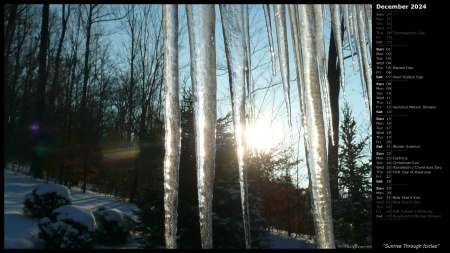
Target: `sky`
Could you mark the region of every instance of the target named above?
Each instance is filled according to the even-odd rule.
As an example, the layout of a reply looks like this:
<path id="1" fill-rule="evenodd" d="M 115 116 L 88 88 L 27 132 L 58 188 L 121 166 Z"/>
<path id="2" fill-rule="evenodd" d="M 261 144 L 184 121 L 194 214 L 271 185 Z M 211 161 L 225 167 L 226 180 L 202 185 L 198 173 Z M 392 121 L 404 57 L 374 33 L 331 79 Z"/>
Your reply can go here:
<path id="1" fill-rule="evenodd" d="M 38 186 L 47 183 L 44 181 L 35 179 L 25 174 L 12 171 L 11 167 L 4 168 L 4 249 L 44 249 L 44 243 L 38 239 L 38 219 L 34 219 L 24 215 L 22 209 L 25 196 Z M 100 206 L 117 209 L 125 213 L 134 219 L 138 219 L 131 211 L 138 209 L 134 205 L 102 194 L 94 193 L 88 191 L 84 195 L 80 189 L 75 187 L 69 190 L 72 198 L 72 205 L 90 209 L 94 212 Z M 280 232 L 279 233 L 270 235 L 271 249 L 292 249 L 315 248 L 315 244 L 305 240 L 290 238 Z M 95 249 L 134 249 L 138 248 L 138 243 L 133 235 L 127 243 L 111 246 L 96 244 L 92 247 Z"/>

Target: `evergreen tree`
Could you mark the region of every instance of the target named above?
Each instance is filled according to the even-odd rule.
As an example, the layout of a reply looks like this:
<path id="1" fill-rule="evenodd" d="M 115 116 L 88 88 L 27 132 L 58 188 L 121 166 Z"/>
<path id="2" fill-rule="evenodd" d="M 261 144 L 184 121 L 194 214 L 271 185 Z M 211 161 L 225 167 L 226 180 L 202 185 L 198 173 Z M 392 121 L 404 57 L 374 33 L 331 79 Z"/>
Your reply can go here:
<path id="1" fill-rule="evenodd" d="M 214 186 L 213 211 L 213 248 L 245 248 L 242 214 L 242 206 L 240 202 L 240 195 L 236 154 L 236 146 L 231 129 L 231 113 L 217 120 L 216 176 Z M 182 134 L 179 179 L 179 191 L 177 244 L 178 248 L 201 248 L 197 189 L 194 122 L 193 100 L 190 91 L 185 90 L 182 95 L 181 112 L 181 122 Z M 136 205 L 140 209 L 136 214 L 141 218 L 137 228 L 140 243 L 143 248 L 165 248 L 164 233 L 164 219 L 163 188 L 154 186 L 141 191 L 136 200 Z M 250 186 L 250 204 L 252 243 L 253 247 L 258 248 L 266 247 L 265 240 L 264 220 L 260 211 L 262 201 L 257 192 L 253 192 Z"/>
<path id="2" fill-rule="evenodd" d="M 358 141 L 357 136 L 358 132 L 356 127 L 356 123 L 353 117 L 349 105 L 346 103 L 343 108 L 343 121 L 341 127 L 341 141 L 339 156 L 339 185 L 341 189 L 341 199 L 333 201 L 333 214 L 335 226 L 336 239 L 344 243 L 350 244 L 367 245 L 371 243 L 372 225 L 371 221 L 372 217 L 372 208 L 371 189 L 372 185 L 370 172 L 372 168 L 371 160 L 364 152 L 370 135 L 362 138 Z"/>
<path id="3" fill-rule="evenodd" d="M 139 221 L 135 228 L 138 233 L 138 240 L 140 243 L 140 247 L 145 248 L 165 248 L 164 229 L 164 192 L 159 189 L 157 189 L 150 187 L 138 193 L 135 204 L 139 209 L 134 213 L 139 216 Z"/>

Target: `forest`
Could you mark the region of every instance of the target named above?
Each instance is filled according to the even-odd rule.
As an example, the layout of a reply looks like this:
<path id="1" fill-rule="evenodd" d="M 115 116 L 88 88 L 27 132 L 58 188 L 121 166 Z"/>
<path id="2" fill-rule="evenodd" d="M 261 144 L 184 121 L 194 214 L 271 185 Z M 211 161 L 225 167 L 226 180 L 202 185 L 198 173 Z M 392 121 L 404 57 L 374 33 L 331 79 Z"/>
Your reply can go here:
<path id="1" fill-rule="evenodd" d="M 198 143 L 199 93 L 203 89 L 194 69 L 195 36 L 201 36 L 195 15 L 206 11 L 196 6 L 169 10 L 160 5 L 57 4 L 4 4 L 4 166 L 12 163 L 17 170 L 22 166 L 30 166 L 30 175 L 50 182 L 105 194 L 134 203 L 139 207 L 142 224 L 139 228 L 143 247 L 152 248 L 168 243 L 166 195 L 168 145 L 169 98 L 174 98 L 179 105 L 179 154 L 175 206 L 178 210 L 178 248 L 212 247 L 217 248 L 263 248 L 265 235 L 273 230 L 283 230 L 293 234 L 305 234 L 320 240 L 314 220 L 316 187 L 313 162 L 314 150 L 306 133 L 315 133 L 308 124 L 315 119 L 307 118 L 316 107 L 304 105 L 308 72 L 295 67 L 300 60 L 281 56 L 277 72 L 274 55 L 288 55 L 286 25 L 284 5 L 246 5 L 242 21 L 234 18 L 235 7 L 219 6 L 214 20 L 222 20 L 221 26 L 211 25 L 223 42 L 217 42 L 217 49 L 202 54 L 216 61 L 214 80 L 225 77 L 224 88 L 217 88 L 218 93 L 223 90 L 228 93 L 212 101 L 219 112 L 214 118 L 214 138 L 212 184 L 211 217 L 212 239 L 205 243 L 201 210 Z M 315 18 L 315 25 L 328 28 L 315 30 L 323 39 L 317 39 L 318 55 L 319 104 L 325 104 L 319 116 L 325 134 L 323 141 L 332 217 L 333 245 L 322 242 L 318 245 L 325 248 L 340 244 L 370 245 L 372 232 L 371 129 L 363 131 L 354 118 L 350 102 L 342 102 L 345 92 L 345 76 L 355 75 L 360 81 L 370 117 L 371 89 L 370 62 L 371 39 L 369 14 L 372 7 L 361 5 L 323 5 Z M 278 111 L 272 117 L 288 127 L 284 143 L 263 150 L 249 146 L 244 153 L 240 151 L 246 142 L 241 127 L 257 122 L 264 110 Z M 166 65 L 178 58 L 177 64 L 175 96 L 169 92 Z M 303 21 L 292 21 L 304 7 L 288 7 L 293 35 L 294 25 Z M 295 136 L 292 116 L 299 108 L 301 121 Z M 277 48 L 273 46 L 270 15 L 275 17 Z M 168 57 L 167 42 L 177 49 L 177 57 Z M 344 73 L 344 61 L 353 63 L 354 73 Z M 232 32 L 239 23 L 245 31 L 241 37 Z M 294 39 L 290 51 L 303 47 Z M 177 40 L 168 40 L 170 26 Z M 246 55 L 245 62 L 239 62 L 239 51 Z M 241 81 L 235 76 L 234 72 L 242 73 Z M 268 79 L 263 73 L 277 74 Z M 298 84 L 298 88 L 289 87 L 289 83 Z M 304 84 L 298 79 L 303 72 Z M 180 17 L 168 19 L 168 14 Z M 301 151 L 300 141 L 307 151 Z M 298 90 L 298 97 L 290 89 Z"/>

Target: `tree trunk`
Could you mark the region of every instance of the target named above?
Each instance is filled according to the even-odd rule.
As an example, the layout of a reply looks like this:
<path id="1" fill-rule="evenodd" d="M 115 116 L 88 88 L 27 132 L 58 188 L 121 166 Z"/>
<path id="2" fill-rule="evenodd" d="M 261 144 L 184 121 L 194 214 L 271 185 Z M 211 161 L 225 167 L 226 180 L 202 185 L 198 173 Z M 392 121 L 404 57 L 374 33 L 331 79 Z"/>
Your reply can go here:
<path id="1" fill-rule="evenodd" d="M 332 122 L 332 126 L 331 131 L 333 131 L 333 135 L 329 134 L 328 137 L 328 165 L 330 177 L 330 183 L 331 199 L 335 200 L 339 199 L 338 176 L 338 158 L 339 136 L 339 94 L 340 90 L 339 77 L 340 70 L 337 61 L 337 52 L 336 50 L 333 32 L 333 28 L 331 27 L 330 41 L 329 46 L 328 71 L 328 77 L 329 85 L 330 103 Z M 334 143 L 333 141 L 331 135 L 334 139 Z"/>
<path id="2" fill-rule="evenodd" d="M 9 82 L 9 59 L 11 46 L 14 35 L 16 23 L 16 18 L 17 14 L 18 6 L 17 4 L 11 4 L 10 9 L 8 23 L 6 27 L 4 39 L 4 100 L 5 104 L 4 111 L 4 135 L 5 139 L 4 144 L 4 168 L 6 165 L 7 161 L 9 158 L 9 152 L 12 140 L 10 136 L 12 135 L 12 126 L 10 120 L 10 113 L 13 106 L 11 102 L 12 92 L 11 93 L 12 86 Z M 3 7 L 6 8 L 6 6 Z"/>
<path id="3" fill-rule="evenodd" d="M 46 131 L 44 125 L 46 115 L 45 114 L 45 92 L 47 76 L 46 75 L 46 58 L 47 54 L 48 34 L 49 8 L 49 4 L 43 4 L 42 24 L 41 29 L 41 36 L 39 56 L 38 84 L 36 98 L 37 98 L 35 111 L 36 121 L 32 124 L 36 124 L 34 126 L 35 133 L 34 137 L 35 147 L 33 151 L 33 156 L 30 170 L 32 174 L 35 178 L 42 178 L 43 174 L 43 167 L 44 161 L 43 154 L 39 154 L 39 141 L 42 137 L 44 131 Z"/>
<path id="4" fill-rule="evenodd" d="M 88 169 L 88 153 L 89 151 L 87 135 L 87 121 L 86 123 L 87 115 L 86 105 L 87 101 L 87 87 L 89 76 L 89 64 L 90 42 L 92 22 L 92 14 L 94 9 L 96 5 L 94 4 L 90 4 L 89 7 L 88 19 L 87 23 L 86 38 L 85 63 L 84 61 L 84 77 L 82 91 L 81 110 L 80 133 L 80 139 L 82 146 L 83 152 L 82 156 L 83 162 L 83 184 L 82 186 L 83 192 L 85 194 L 89 167 Z"/>
<path id="5" fill-rule="evenodd" d="M 62 7 L 62 30 L 61 35 L 58 46 L 57 52 L 55 58 L 55 62 L 54 77 L 51 86 L 49 101 L 49 111 L 50 113 L 54 113 L 54 109 L 57 89 L 59 84 L 58 80 L 59 78 L 59 73 L 61 58 L 60 60 L 64 40 L 67 26 L 67 23 L 69 19 L 70 13 L 70 7 L 67 8 L 68 12 L 66 17 L 65 8 L 65 4 L 63 4 Z"/>

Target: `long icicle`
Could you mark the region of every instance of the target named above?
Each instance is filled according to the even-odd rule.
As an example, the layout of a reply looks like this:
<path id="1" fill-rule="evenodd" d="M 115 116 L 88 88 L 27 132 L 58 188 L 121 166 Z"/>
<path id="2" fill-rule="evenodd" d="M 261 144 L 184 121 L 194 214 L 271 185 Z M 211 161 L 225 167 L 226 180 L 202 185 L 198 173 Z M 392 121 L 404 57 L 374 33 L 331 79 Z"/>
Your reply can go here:
<path id="1" fill-rule="evenodd" d="M 344 16 L 345 28 L 347 35 L 349 45 L 351 54 L 352 61 L 353 73 L 355 74 L 356 72 L 354 60 L 354 52 L 352 42 L 352 31 L 350 23 L 350 19 L 349 21 L 351 15 L 349 11 L 348 4 L 344 4 Z"/>
<path id="2" fill-rule="evenodd" d="M 329 174 L 327 164 L 327 157 L 326 138 L 323 119 L 322 100 L 319 83 L 319 75 L 317 65 L 316 57 L 314 25 L 314 10 L 312 5 L 303 5 L 298 5 L 300 31 L 302 32 L 300 37 L 301 45 L 304 81 L 305 87 L 305 95 L 304 93 L 306 112 L 308 137 L 304 142 L 308 142 L 309 150 L 307 159 L 311 176 L 313 203 L 314 201 L 313 209 L 314 221 L 318 248 L 335 248 L 331 203 Z"/>
<path id="3" fill-rule="evenodd" d="M 299 40 L 298 15 L 296 6 L 290 3 L 289 7 L 289 11 L 291 30 L 291 34 L 293 42 L 294 59 L 296 64 L 295 65 L 300 102 L 301 125 L 301 129 L 303 132 L 306 139 L 307 134 L 305 124 L 306 120 L 306 117 L 304 101 L 305 101 L 304 96 L 304 86 L 303 75 L 301 69 L 302 65 L 301 61 L 302 61 L 300 44 Z M 305 141 L 305 149 L 306 155 L 308 152 L 308 147 Z"/>
<path id="4" fill-rule="evenodd" d="M 342 43 L 341 24 L 340 5 L 338 4 L 330 4 L 331 19 L 334 32 L 336 47 L 338 54 L 340 73 L 340 80 L 342 88 L 344 100 L 346 99 L 345 86 L 345 72 L 344 65 L 343 48 Z"/>
<path id="5" fill-rule="evenodd" d="M 362 51 L 361 46 L 359 43 L 359 29 L 355 28 L 359 25 L 358 24 L 355 4 L 350 6 L 351 15 L 353 18 L 353 24 L 352 24 L 354 32 L 354 37 L 356 48 L 358 63 L 362 88 L 362 91 L 368 115 L 372 114 L 371 113 L 369 109 L 370 107 L 367 92 L 368 94 L 366 82 L 364 74 L 364 69 L 362 57 Z"/>
<path id="6" fill-rule="evenodd" d="M 244 4 L 244 33 L 246 49 L 245 48 L 246 54 L 246 68 L 245 66 L 246 74 L 246 83 L 247 91 L 246 93 L 248 97 L 250 104 L 254 101 L 252 95 L 253 94 L 254 96 L 253 89 L 251 71 L 251 57 L 250 38 L 249 17 L 249 8 L 248 4 Z M 254 114 L 252 110 L 252 106 L 250 106 L 250 112 L 248 112 L 248 115 L 247 120 L 250 116 L 250 119 Z"/>
<path id="7" fill-rule="evenodd" d="M 179 93 L 178 64 L 178 10 L 177 5 L 163 5 L 162 9 L 163 17 L 164 53 L 164 74 L 165 124 L 165 147 L 164 170 L 164 197 L 165 219 L 165 236 L 166 248 L 171 249 L 176 249 L 177 245 L 176 241 L 177 225 L 178 192 L 179 184 L 179 175 L 180 153 L 181 138 L 180 129 L 181 125 L 180 120 Z"/>
<path id="8" fill-rule="evenodd" d="M 246 248 L 251 249 L 250 224 L 249 214 L 248 191 L 247 169 L 246 158 L 245 131 L 246 122 L 245 115 L 245 95 L 246 73 L 247 60 L 246 43 L 244 21 L 244 17 L 245 5 L 227 5 L 221 4 L 220 9 L 225 42 L 227 62 L 229 69 L 229 78 L 232 97 L 232 103 L 235 137 L 237 146 L 237 150 L 239 173 L 239 180 L 241 192 L 241 200 L 242 206 Z"/>
<path id="9" fill-rule="evenodd" d="M 299 19 L 298 14 L 298 5 L 289 4 L 289 12 L 291 27 L 291 33 L 293 41 L 293 45 L 296 70 L 298 89 L 300 101 L 301 125 L 301 129 L 303 133 L 304 140 L 308 140 L 308 134 L 306 124 L 306 112 L 307 110 L 305 102 L 305 91 L 304 78 L 302 68 L 303 65 L 302 60 L 302 55 L 300 43 Z M 311 175 L 311 168 L 308 159 L 306 159 L 306 163 L 308 170 L 308 178 L 309 184 L 308 188 L 311 189 L 312 188 Z M 309 145 L 307 141 L 305 141 L 304 144 L 306 157 L 309 157 Z M 315 210 L 314 209 L 315 202 L 308 201 L 311 203 L 311 210 Z M 312 192 L 313 191 L 309 190 L 309 199 L 312 200 Z M 301 136 L 299 133 L 299 139 Z"/>
<path id="10" fill-rule="evenodd" d="M 371 71 L 369 67 L 367 52 L 365 35 L 366 33 L 364 28 L 367 27 L 364 25 L 363 10 L 363 6 L 357 3 L 356 8 L 356 12 L 358 24 L 359 42 L 361 49 L 361 55 L 363 63 L 365 76 L 365 81 L 368 98 L 369 106 L 370 119 L 372 122 L 372 88 Z M 369 44 L 373 43 L 372 42 L 371 40 Z"/>
<path id="11" fill-rule="evenodd" d="M 249 11 L 248 4 L 244 4 L 243 19 L 243 30 L 245 45 L 245 61 L 246 65 L 245 66 L 246 82 L 247 92 L 251 91 L 250 90 L 251 82 L 251 57 L 250 38 L 249 17 Z"/>
<path id="12" fill-rule="evenodd" d="M 367 32 L 368 36 L 368 40 L 370 41 L 369 45 L 369 49 L 370 49 L 368 58 L 371 58 L 372 54 L 372 14 L 372 10 L 371 12 L 372 5 L 370 4 L 366 4 L 364 5 L 364 9 L 365 25 L 365 29 Z"/>
<path id="13" fill-rule="evenodd" d="M 246 248 L 251 250 L 251 236 L 250 213 L 249 203 L 248 182 L 247 176 L 248 168 L 246 164 L 248 160 L 247 158 L 247 144 L 245 134 L 244 134 L 243 138 L 244 159 L 242 182 L 244 182 L 243 186 L 241 186 L 241 195 L 242 197 L 242 192 L 245 193 L 242 203 L 243 207 L 243 217 L 244 223 Z M 245 63 L 245 80 L 247 85 L 243 87 L 247 87 L 247 92 L 250 92 L 251 82 L 251 66 L 250 39 L 249 16 L 249 9 L 247 4 L 244 4 L 243 19 L 243 29 L 245 45 L 245 56 L 246 54 Z M 245 114 L 245 100 L 244 103 L 244 123 L 246 123 Z M 246 92 L 244 88 L 244 97 L 245 99 Z M 244 124 L 244 129 L 246 129 L 246 124 Z M 244 207 L 248 209 L 245 211 Z"/>
<path id="14" fill-rule="evenodd" d="M 356 47 L 357 49 L 356 40 L 357 42 L 355 35 L 356 37 L 356 30 L 354 22 L 355 22 L 355 18 L 353 8 L 354 5 L 352 4 L 347 4 L 347 15 L 349 20 L 350 30 L 350 34 L 354 37 L 355 43 L 355 50 L 357 50 Z M 353 66 L 353 70 L 355 75 L 356 75 L 356 72 L 354 64 Z M 352 55 L 353 57 L 353 54 Z"/>
<path id="15" fill-rule="evenodd" d="M 194 95 L 195 130 L 196 136 L 196 150 L 197 172 L 198 195 L 200 222 L 201 244 L 203 249 L 209 249 L 213 247 L 212 228 L 212 209 L 213 191 L 215 168 L 215 153 L 216 147 L 215 136 L 217 115 L 216 114 L 216 92 L 217 88 L 216 75 L 215 23 L 215 16 L 214 5 L 187 5 L 186 8 L 188 27 L 191 62 L 191 77 Z"/>
<path id="16" fill-rule="evenodd" d="M 284 95 L 285 102 L 287 115 L 288 119 L 289 137 L 290 149 L 290 157 L 294 158 L 294 145 L 292 125 L 290 90 L 289 62 L 288 45 L 287 39 L 286 18 L 286 12 L 284 4 L 273 4 L 274 11 L 278 50 L 280 71 L 282 79 Z M 286 178 L 288 178 L 290 172 L 291 166 L 286 166 L 285 171 Z M 287 203 L 287 209 L 290 209 L 290 203 Z M 287 228 L 290 229 L 290 223 Z"/>
<path id="17" fill-rule="evenodd" d="M 279 60 L 280 66 L 280 71 L 282 79 L 284 93 L 284 97 L 286 106 L 288 120 L 288 124 L 290 137 L 290 143 L 291 155 L 293 158 L 294 154 L 293 134 L 292 125 L 291 107 L 290 96 L 290 86 L 289 63 L 288 44 L 287 40 L 286 17 L 286 12 L 284 4 L 273 4 L 274 9 L 275 23 L 277 39 Z"/>
<path id="18" fill-rule="evenodd" d="M 270 13 L 270 8 L 269 4 L 263 4 L 264 11 L 266 24 L 268 34 L 269 38 L 270 51 L 271 55 L 272 65 L 272 75 L 275 76 L 276 74 L 275 59 L 275 55 L 273 43 L 272 31 Z"/>
<path id="19" fill-rule="evenodd" d="M 330 128 L 332 128 L 332 117 L 331 112 L 329 86 L 326 62 L 325 44 L 324 37 L 324 21 L 323 14 L 322 8 L 323 10 L 323 5 L 318 4 L 314 4 L 315 19 L 316 33 L 316 46 L 317 58 L 319 74 L 321 78 L 320 83 L 323 90 L 326 115 L 328 133 L 330 134 L 333 146 L 335 145 L 334 140 L 334 131 Z"/>

